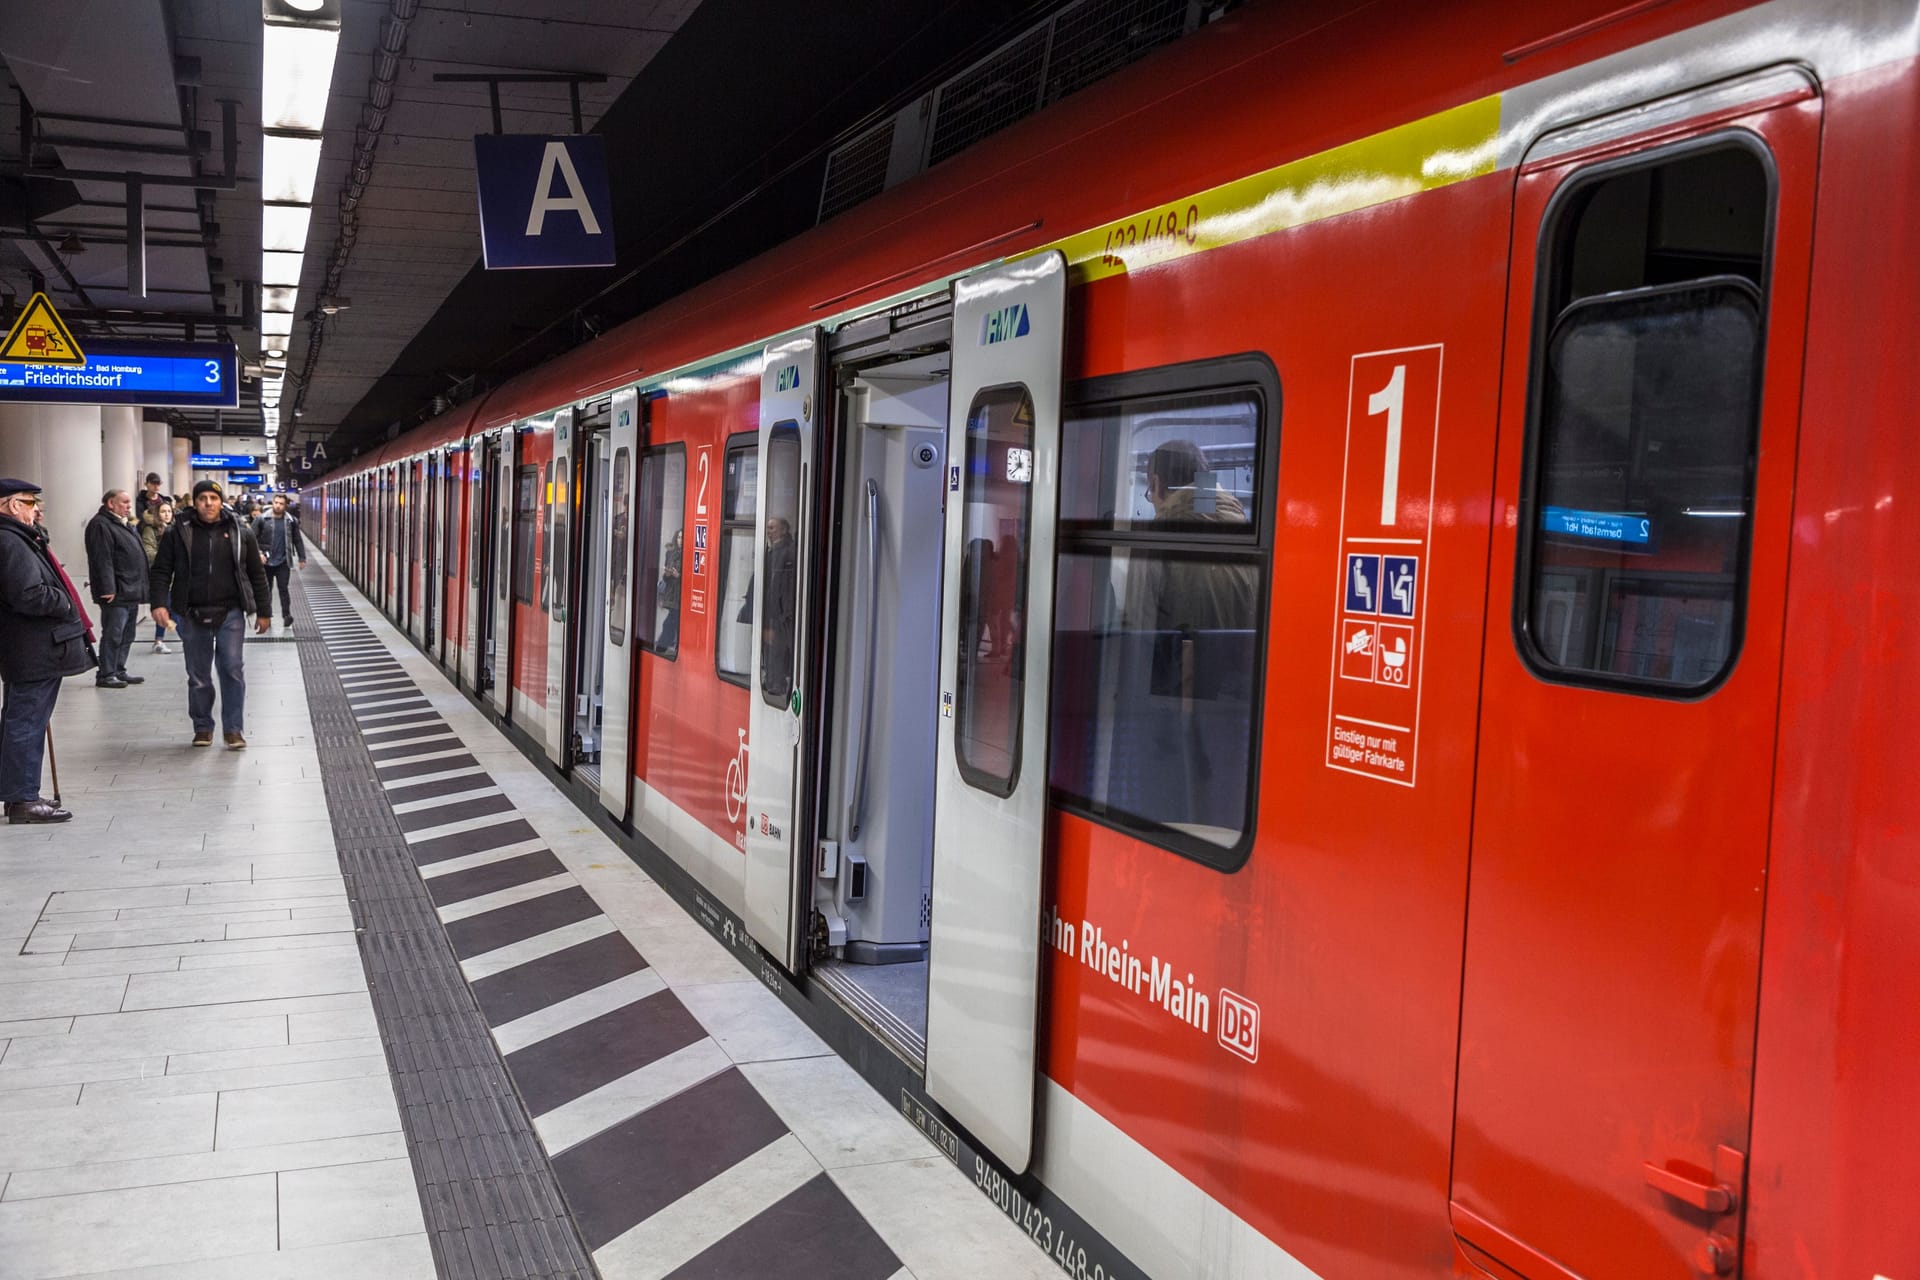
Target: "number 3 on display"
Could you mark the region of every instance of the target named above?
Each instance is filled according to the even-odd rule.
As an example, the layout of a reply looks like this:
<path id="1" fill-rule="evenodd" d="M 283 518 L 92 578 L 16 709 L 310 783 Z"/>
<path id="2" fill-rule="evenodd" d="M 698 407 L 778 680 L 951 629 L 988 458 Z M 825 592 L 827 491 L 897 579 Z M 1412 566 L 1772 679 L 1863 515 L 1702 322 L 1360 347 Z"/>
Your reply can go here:
<path id="1" fill-rule="evenodd" d="M 1369 417 L 1384 413 L 1387 418 L 1385 451 L 1381 495 L 1380 524 L 1391 527 L 1396 523 L 1406 377 L 1406 365 L 1396 365 L 1386 386 L 1370 395 L 1368 402 Z"/>
<path id="2" fill-rule="evenodd" d="M 204 362 L 205 370 L 204 380 L 208 385 L 217 386 L 221 384 L 221 373 L 220 362 L 215 360 L 208 360 Z"/>

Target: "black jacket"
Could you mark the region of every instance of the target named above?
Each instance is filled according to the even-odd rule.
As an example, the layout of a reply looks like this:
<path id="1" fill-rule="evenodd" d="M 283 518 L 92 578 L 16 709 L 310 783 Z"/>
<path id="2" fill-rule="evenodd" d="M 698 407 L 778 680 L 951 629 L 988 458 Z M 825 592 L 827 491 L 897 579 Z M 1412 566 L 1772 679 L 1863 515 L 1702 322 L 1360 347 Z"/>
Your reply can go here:
<path id="1" fill-rule="evenodd" d="M 190 589 L 191 577 L 189 530 L 199 522 L 196 514 L 176 518 L 159 540 L 158 550 L 149 574 L 149 599 L 160 601 L 171 600 L 174 610 L 184 610 L 191 605 Z M 228 526 L 235 578 L 240 589 L 242 610 L 265 618 L 271 617 L 271 601 L 262 557 L 253 532 L 229 510 L 223 509 L 216 525 Z"/>
<path id="2" fill-rule="evenodd" d="M 307 558 L 298 518 L 289 511 L 285 517 L 288 549 L 287 558 L 289 562 L 296 561 L 304 563 Z M 275 518 L 270 512 L 255 516 L 252 527 L 263 556 L 270 557 L 273 537 L 272 524 Z"/>
<path id="3" fill-rule="evenodd" d="M 37 681 L 78 674 L 95 665 L 85 642 L 85 625 L 50 559 L 44 532 L 7 517 L 0 517 L 0 678 L 10 683 Z"/>
<path id="4" fill-rule="evenodd" d="M 139 534 L 103 506 L 85 527 L 85 538 L 90 592 L 95 602 L 100 604 L 131 605 L 147 601 L 149 571 Z"/>

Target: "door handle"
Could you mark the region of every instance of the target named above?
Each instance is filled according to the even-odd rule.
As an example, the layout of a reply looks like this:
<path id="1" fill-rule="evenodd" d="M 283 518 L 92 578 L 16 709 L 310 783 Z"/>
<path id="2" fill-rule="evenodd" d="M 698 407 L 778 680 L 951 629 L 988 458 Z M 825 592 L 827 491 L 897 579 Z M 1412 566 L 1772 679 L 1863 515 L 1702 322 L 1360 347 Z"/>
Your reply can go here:
<path id="1" fill-rule="evenodd" d="M 1715 1180 L 1709 1175 L 1694 1176 L 1648 1162 L 1642 1164 L 1645 1182 L 1662 1193 L 1698 1209 L 1718 1215 L 1730 1212 L 1736 1203 L 1733 1189 Z"/>

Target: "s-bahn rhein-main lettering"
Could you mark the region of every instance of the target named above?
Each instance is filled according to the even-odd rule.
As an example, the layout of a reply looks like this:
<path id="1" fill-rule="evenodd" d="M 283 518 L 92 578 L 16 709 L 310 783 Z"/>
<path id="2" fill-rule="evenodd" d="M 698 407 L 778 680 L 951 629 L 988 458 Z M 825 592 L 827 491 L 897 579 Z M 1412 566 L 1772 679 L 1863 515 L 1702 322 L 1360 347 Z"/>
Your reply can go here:
<path id="1" fill-rule="evenodd" d="M 1050 912 L 1049 942 L 1056 949 L 1138 997 L 1142 997 L 1172 1017 L 1205 1034 L 1212 1034 L 1212 998 L 1196 988 L 1196 977 L 1190 970 L 1182 980 L 1174 966 L 1151 954 L 1144 957 L 1131 951 L 1130 941 L 1124 938 L 1111 943 L 1100 926 L 1085 920 L 1076 922 L 1060 917 L 1056 908 Z M 1251 1004 L 1242 997 L 1235 997 L 1243 1007 Z M 1253 1023 L 1257 1026 L 1257 1006 Z M 1247 1052 L 1235 1049 L 1243 1057 Z"/>

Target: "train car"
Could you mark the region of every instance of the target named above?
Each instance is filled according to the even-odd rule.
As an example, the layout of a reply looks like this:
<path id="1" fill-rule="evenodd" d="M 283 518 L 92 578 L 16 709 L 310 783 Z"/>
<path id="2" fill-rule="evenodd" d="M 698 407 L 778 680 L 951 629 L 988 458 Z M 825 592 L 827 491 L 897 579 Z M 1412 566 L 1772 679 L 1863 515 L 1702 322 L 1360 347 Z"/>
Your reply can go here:
<path id="1" fill-rule="evenodd" d="M 558 778 L 1074 1276 L 1899 1279 L 1920 1275 L 1920 1106 L 1920 794 L 1899 781 L 1920 707 L 1905 639 L 1920 631 L 1912 363 L 1920 14 L 1909 0 L 1590 0 L 1243 6 L 1190 38 L 326 478 L 328 551 Z M 459 607 L 413 605 L 399 467 L 435 459 L 463 554 Z"/>

